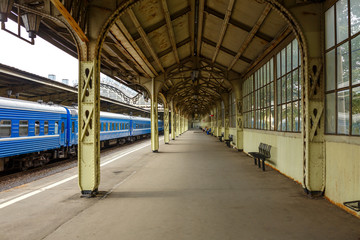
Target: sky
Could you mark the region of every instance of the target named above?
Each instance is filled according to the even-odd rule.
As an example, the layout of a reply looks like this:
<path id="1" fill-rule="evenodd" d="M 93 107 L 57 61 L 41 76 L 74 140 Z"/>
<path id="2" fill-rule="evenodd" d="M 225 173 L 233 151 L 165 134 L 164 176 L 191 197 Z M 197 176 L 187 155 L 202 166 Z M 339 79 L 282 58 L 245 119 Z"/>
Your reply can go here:
<path id="1" fill-rule="evenodd" d="M 47 78 L 49 73 L 56 75 L 56 81 L 61 82 L 62 79 L 69 79 L 69 84 L 72 85 L 77 82 L 78 74 L 78 60 L 37 36 L 35 39 L 35 45 L 32 45 L 0 29 L 0 63 Z M 17 24 L 9 19 L 5 27 L 13 32 L 17 33 Z M 28 34 L 23 27 L 21 31 L 21 36 L 28 39 Z"/>

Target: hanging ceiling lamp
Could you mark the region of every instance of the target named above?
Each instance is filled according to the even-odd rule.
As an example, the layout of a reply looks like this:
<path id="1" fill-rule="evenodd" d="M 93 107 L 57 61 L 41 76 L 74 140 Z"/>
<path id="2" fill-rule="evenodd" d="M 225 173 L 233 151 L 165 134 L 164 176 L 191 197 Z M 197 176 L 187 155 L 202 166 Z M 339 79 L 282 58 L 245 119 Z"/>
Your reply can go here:
<path id="1" fill-rule="evenodd" d="M 0 0 L 0 22 L 7 22 L 8 15 L 12 8 L 13 2 L 13 0 Z"/>
<path id="2" fill-rule="evenodd" d="M 35 14 L 31 13 L 26 13 L 22 15 L 22 19 L 26 30 L 29 34 L 29 38 L 36 38 L 36 35 L 39 29 L 41 18 L 41 17 Z"/>

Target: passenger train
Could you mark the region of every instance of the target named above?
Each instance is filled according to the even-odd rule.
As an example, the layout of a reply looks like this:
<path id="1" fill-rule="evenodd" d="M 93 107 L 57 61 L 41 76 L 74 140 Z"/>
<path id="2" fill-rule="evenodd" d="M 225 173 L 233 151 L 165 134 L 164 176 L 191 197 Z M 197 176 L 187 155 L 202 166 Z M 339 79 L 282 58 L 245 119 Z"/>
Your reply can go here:
<path id="1" fill-rule="evenodd" d="M 66 158 L 71 155 L 75 156 L 77 154 L 78 132 L 78 110 L 73 107 L 54 105 L 0 97 L 0 171 L 15 169 L 25 169 L 45 164 L 53 159 Z M 150 118 L 135 117 L 119 114 L 104 112 L 100 112 L 100 122 L 101 128 L 100 135 L 101 147 L 109 145 L 120 144 L 149 136 L 151 132 Z M 159 120 L 158 125 L 159 133 L 163 132 L 164 128 L 163 121 Z"/>

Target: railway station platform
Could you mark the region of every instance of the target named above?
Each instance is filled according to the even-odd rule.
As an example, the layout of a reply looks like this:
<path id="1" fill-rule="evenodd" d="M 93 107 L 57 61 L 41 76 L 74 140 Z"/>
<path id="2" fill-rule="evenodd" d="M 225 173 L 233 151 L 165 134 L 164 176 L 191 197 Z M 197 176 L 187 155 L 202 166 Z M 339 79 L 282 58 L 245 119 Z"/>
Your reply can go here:
<path id="1" fill-rule="evenodd" d="M 245 154 L 229 148 L 215 138 L 196 130 L 189 130 L 168 144 L 161 144 L 159 153 L 149 152 L 150 140 L 145 141 L 102 154 L 100 195 L 95 198 L 80 198 L 77 182 L 77 167 L 1 193 L 0 194 L 0 240 L 28 239 L 44 239 L 49 240 L 62 239 L 120 239 L 124 240 L 159 239 L 223 240 L 228 239 L 328 239 L 360 239 L 359 219 L 347 213 L 323 199 L 310 199 L 303 192 L 301 186 L 269 167 L 264 172 L 254 166 L 253 160 Z"/>

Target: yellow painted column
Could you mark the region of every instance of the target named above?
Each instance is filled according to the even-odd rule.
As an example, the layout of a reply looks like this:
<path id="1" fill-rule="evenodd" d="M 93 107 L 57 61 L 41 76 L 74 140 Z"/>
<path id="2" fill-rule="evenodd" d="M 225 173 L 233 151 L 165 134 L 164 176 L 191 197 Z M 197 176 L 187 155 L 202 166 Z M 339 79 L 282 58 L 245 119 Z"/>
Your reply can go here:
<path id="1" fill-rule="evenodd" d="M 97 194 L 100 181 L 100 99 L 100 66 L 98 61 L 94 60 L 95 61 L 81 61 L 79 65 L 80 67 L 79 73 L 78 94 L 78 156 L 79 186 L 83 196 L 90 197 L 94 196 Z"/>
<path id="2" fill-rule="evenodd" d="M 180 136 L 181 132 L 180 127 L 180 110 L 178 110 L 177 117 L 177 124 L 176 135 L 177 137 Z"/>
<path id="3" fill-rule="evenodd" d="M 221 135 L 221 126 L 222 122 L 221 117 L 221 104 L 219 101 L 217 104 L 217 119 L 216 123 L 217 121 L 216 127 L 217 137 L 220 137 Z"/>
<path id="4" fill-rule="evenodd" d="M 235 73 L 232 72 L 229 76 L 229 81 L 231 81 L 233 86 L 233 90 L 235 94 L 236 102 L 235 115 L 236 113 L 236 142 L 235 142 L 237 150 L 242 151 L 243 149 L 243 124 L 242 103 L 242 84 L 241 77 L 239 74 Z"/>
<path id="5" fill-rule="evenodd" d="M 164 140 L 165 144 L 169 144 L 170 140 L 169 129 L 169 109 L 167 103 L 164 107 Z"/>
<path id="6" fill-rule="evenodd" d="M 153 152 L 158 152 L 159 146 L 158 126 L 158 110 L 157 93 L 155 87 L 155 81 L 156 80 L 152 79 L 151 90 L 151 148 Z"/>
<path id="7" fill-rule="evenodd" d="M 174 140 L 175 140 L 176 135 L 175 131 L 176 133 L 176 127 L 175 120 L 176 116 L 175 118 L 175 113 L 173 101 L 171 101 L 170 105 L 171 103 L 171 139 Z"/>
<path id="8" fill-rule="evenodd" d="M 185 133 L 184 132 L 184 116 L 181 116 L 181 134 Z"/>
<path id="9" fill-rule="evenodd" d="M 225 93 L 227 94 L 223 94 L 222 96 L 224 104 L 225 123 L 224 132 L 224 140 L 229 140 L 229 120 L 230 116 L 229 115 L 229 94 Z"/>

